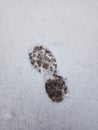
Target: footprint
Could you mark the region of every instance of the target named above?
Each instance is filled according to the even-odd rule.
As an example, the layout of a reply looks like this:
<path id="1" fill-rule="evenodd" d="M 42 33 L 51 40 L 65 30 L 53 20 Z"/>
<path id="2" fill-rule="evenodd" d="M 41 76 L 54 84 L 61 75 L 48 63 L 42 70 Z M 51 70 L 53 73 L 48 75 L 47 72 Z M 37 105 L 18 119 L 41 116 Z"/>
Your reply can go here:
<path id="1" fill-rule="evenodd" d="M 67 92 L 67 87 L 65 81 L 63 77 L 58 75 L 57 66 L 56 59 L 50 51 L 46 48 L 42 46 L 38 46 L 34 47 L 33 51 L 29 53 L 29 56 L 31 63 L 36 70 L 42 74 L 45 79 L 45 88 L 47 93 L 51 100 L 55 102 L 59 102 L 63 100 L 64 96 Z"/>

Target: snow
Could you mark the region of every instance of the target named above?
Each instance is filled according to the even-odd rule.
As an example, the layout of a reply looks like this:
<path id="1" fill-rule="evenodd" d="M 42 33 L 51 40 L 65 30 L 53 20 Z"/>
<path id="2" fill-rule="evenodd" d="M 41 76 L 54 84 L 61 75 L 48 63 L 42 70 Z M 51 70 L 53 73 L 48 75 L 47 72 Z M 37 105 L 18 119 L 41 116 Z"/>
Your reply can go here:
<path id="1" fill-rule="evenodd" d="M 98 35 L 98 0 L 73 0 L 75 1 L 69 0 L 27 0 L 0 0 L 0 130 L 98 130 Z M 64 77 L 67 78 L 67 83 L 69 91 L 62 103 L 53 103 L 48 97 L 45 91 L 44 82 L 43 76 L 34 69 L 30 63 L 28 53 L 32 50 L 34 46 L 39 44 L 42 44 L 52 51 L 57 60 L 58 68 L 59 73 Z"/>

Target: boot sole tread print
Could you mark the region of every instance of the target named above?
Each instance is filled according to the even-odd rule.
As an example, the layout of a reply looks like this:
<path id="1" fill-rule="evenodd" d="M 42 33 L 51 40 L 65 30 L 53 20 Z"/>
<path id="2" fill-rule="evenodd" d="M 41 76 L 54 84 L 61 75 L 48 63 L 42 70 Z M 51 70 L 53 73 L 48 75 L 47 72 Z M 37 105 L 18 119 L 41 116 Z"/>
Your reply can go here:
<path id="1" fill-rule="evenodd" d="M 57 66 L 56 59 L 51 52 L 52 51 L 50 51 L 46 48 L 43 46 L 35 46 L 33 49 L 33 51 L 29 53 L 29 55 L 30 61 L 33 66 L 39 73 L 43 74 L 44 78 L 48 77 L 45 82 L 45 88 L 48 95 L 53 102 L 60 102 L 64 99 L 64 95 L 66 94 L 68 89 L 66 85 L 65 81 L 63 77 L 58 75 Z"/>

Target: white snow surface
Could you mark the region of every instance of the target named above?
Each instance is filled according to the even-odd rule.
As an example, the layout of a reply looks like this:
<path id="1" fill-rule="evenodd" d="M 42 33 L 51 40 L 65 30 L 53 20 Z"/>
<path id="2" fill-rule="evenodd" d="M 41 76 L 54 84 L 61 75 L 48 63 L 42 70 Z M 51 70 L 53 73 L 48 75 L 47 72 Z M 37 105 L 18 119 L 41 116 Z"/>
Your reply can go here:
<path id="1" fill-rule="evenodd" d="M 0 0 L 0 130 L 98 130 L 98 1 L 96 0 Z M 67 78 L 68 94 L 62 102 L 58 103 L 53 103 L 49 98 L 45 90 L 44 81 L 43 76 L 35 70 L 31 64 L 29 59 L 28 54 L 33 48 L 35 46 L 40 44 L 48 48 L 53 53 L 57 60 L 58 68 L 59 72 L 63 77 Z"/>

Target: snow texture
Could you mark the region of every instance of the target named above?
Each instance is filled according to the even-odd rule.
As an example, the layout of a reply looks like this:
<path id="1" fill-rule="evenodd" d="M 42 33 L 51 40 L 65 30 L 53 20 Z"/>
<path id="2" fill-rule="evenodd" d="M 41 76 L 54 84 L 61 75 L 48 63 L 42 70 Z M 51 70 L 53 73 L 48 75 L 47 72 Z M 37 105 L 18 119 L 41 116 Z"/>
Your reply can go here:
<path id="1" fill-rule="evenodd" d="M 98 1 L 96 0 L 54 0 L 0 0 L 0 130 L 98 130 Z M 54 103 L 49 99 L 45 90 L 44 84 L 44 80 L 40 73 L 35 70 L 30 63 L 28 55 L 34 46 L 38 45 L 41 44 L 47 47 L 53 54 L 56 58 L 59 72 L 63 77 L 67 78 L 67 82 L 69 93 L 61 103 Z"/>

